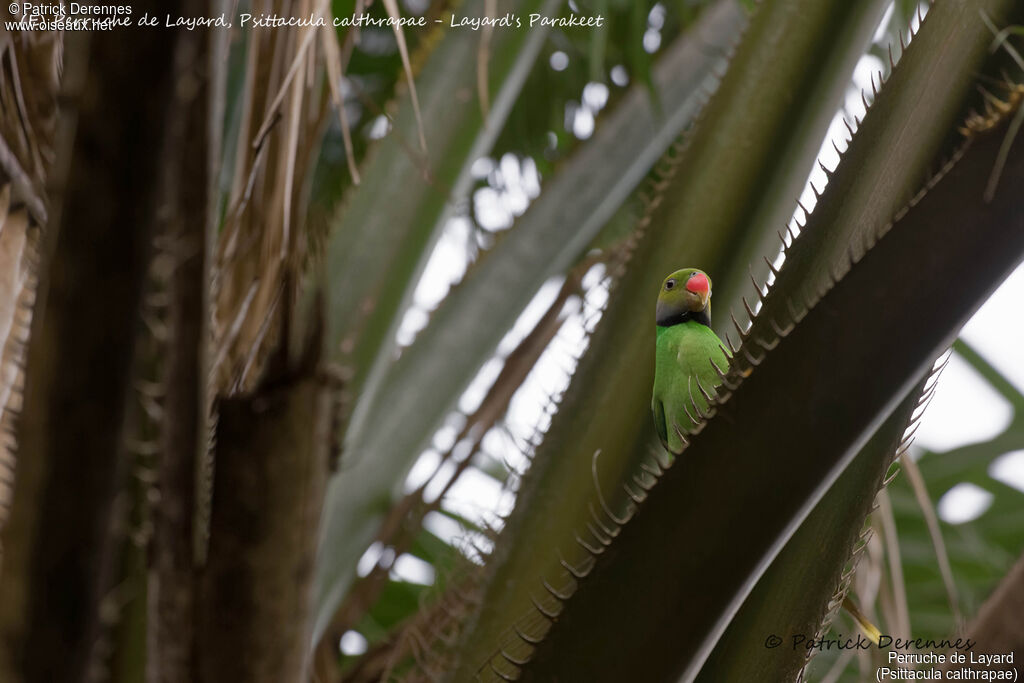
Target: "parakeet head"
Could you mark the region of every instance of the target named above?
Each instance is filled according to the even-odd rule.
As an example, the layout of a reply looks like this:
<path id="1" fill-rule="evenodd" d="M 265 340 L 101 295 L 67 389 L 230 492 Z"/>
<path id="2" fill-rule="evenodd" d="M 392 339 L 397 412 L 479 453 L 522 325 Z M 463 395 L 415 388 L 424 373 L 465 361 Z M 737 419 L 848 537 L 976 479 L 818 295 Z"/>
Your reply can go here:
<path id="1" fill-rule="evenodd" d="M 656 321 L 658 326 L 667 327 L 691 320 L 710 326 L 710 311 L 711 281 L 703 271 L 695 268 L 687 268 L 673 272 L 663 281 L 658 297 L 656 309 Z"/>

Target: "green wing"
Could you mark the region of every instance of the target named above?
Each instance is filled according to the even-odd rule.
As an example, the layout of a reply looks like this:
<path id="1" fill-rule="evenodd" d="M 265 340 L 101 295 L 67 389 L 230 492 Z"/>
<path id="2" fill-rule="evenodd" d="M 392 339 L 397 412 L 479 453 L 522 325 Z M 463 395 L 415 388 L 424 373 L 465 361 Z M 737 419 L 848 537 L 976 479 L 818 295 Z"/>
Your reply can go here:
<path id="1" fill-rule="evenodd" d="M 708 406 L 703 393 L 714 394 L 719 382 L 718 374 L 711 365 L 712 360 L 723 372 L 729 363 L 720 340 L 711 329 L 697 322 L 688 322 L 667 328 L 659 328 L 657 336 L 655 380 L 652 399 L 652 411 L 656 428 L 665 448 L 676 455 L 682 451 L 684 439 L 678 433 L 687 434 L 696 426 L 690 416 L 699 421 L 699 416 Z"/>
<path id="2" fill-rule="evenodd" d="M 664 404 L 657 398 L 652 399 L 652 409 L 656 430 L 662 442 L 667 444 L 667 431 L 665 417 Z"/>

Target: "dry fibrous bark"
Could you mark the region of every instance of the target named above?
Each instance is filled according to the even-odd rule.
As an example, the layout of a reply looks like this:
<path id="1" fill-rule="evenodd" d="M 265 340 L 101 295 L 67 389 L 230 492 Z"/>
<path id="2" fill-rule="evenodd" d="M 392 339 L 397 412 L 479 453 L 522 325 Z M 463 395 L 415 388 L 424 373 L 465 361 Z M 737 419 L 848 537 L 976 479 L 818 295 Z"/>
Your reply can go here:
<path id="1" fill-rule="evenodd" d="M 128 28 L 94 39 L 87 33 L 69 33 L 67 68 L 63 88 L 68 113 L 58 139 L 58 152 L 68 150 L 50 183 L 49 238 L 27 362 L 24 406 L 18 432 L 20 458 L 10 519 L 4 530 L 4 570 L 0 582 L 0 679 L 7 681 L 84 681 L 99 620 L 99 606 L 109 559 L 111 517 L 121 456 L 121 439 L 143 275 L 148 261 L 150 227 L 156 210 L 156 177 L 162 131 L 171 90 L 170 77 L 176 32 Z M 136 5 L 136 12 L 154 8 Z"/>
<path id="2" fill-rule="evenodd" d="M 154 509 L 154 529 L 150 578 L 147 678 L 151 681 L 175 682 L 195 679 L 194 624 L 197 540 L 206 533 L 197 512 L 199 475 L 207 454 L 208 434 L 207 377 L 209 370 L 209 267 L 212 237 L 216 229 L 216 182 L 222 121 L 223 84 L 218 77 L 224 67 L 225 31 L 197 31 L 183 34 L 176 47 L 172 110 L 164 144 L 163 181 L 159 231 L 164 253 L 170 264 L 167 280 L 166 339 L 161 386 L 162 411 L 156 479 L 161 501 Z M 205 3 L 189 0 L 193 14 L 201 14 Z"/>
<path id="3" fill-rule="evenodd" d="M 217 433 L 216 463 L 208 561 L 202 573 L 197 605 L 199 682 L 246 681 L 253 683 L 306 680 L 310 636 L 311 584 L 318 530 L 328 466 L 331 420 L 330 411 L 335 408 L 328 382 L 313 363 L 302 363 L 299 369 L 262 382 L 252 394 L 225 399 L 220 403 Z"/>

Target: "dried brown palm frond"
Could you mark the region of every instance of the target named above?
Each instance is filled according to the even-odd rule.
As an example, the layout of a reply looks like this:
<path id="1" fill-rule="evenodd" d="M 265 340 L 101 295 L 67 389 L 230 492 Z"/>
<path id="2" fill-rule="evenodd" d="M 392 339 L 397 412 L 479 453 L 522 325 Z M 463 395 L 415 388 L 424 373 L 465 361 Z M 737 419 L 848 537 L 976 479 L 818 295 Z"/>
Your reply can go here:
<path id="1" fill-rule="evenodd" d="M 0 526 L 6 517 L 14 474 L 14 416 L 20 412 L 22 400 L 24 350 L 27 339 L 35 286 L 35 260 L 38 250 L 38 229 L 31 229 L 27 211 L 23 208 L 10 210 L 11 183 L 0 190 Z"/>
<path id="2" fill-rule="evenodd" d="M 46 222 L 45 180 L 54 158 L 54 136 L 57 115 L 56 96 L 62 69 L 62 43 L 59 33 L 48 31 L 4 31 L 0 32 L 0 167 L 4 183 L 12 182 L 11 203 L 16 206 L 24 204 L 36 222 L 41 224 Z"/>
<path id="3" fill-rule="evenodd" d="M 0 528 L 5 521 L 13 482 L 15 459 L 14 423 L 22 402 L 24 352 L 28 339 L 36 286 L 36 265 L 39 257 L 40 229 L 47 217 L 45 182 L 54 158 L 54 138 L 56 127 L 56 95 L 61 73 L 62 43 L 60 33 L 48 31 L 13 32 L 4 30 L 0 34 Z"/>
<path id="4" fill-rule="evenodd" d="M 309 242 L 304 219 L 309 180 L 323 131 L 329 117 L 331 100 L 324 75 L 343 73 L 338 61 L 348 52 L 338 47 L 336 34 L 314 27 L 295 27 L 287 30 L 256 28 L 245 34 L 248 42 L 236 155 L 213 270 L 213 392 L 225 396 L 251 387 L 259 374 L 264 355 L 285 326 L 301 269 L 306 260 Z M 299 16 L 327 10 L 324 0 L 302 0 L 293 13 Z M 265 0 L 254 10 L 283 13 L 283 2 Z"/>

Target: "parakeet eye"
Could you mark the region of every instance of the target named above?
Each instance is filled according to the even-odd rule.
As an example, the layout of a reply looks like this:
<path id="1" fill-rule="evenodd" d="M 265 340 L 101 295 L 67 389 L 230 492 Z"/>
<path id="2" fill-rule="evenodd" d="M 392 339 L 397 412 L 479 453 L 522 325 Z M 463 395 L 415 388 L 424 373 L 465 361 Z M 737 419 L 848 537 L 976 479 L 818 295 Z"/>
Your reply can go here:
<path id="1" fill-rule="evenodd" d="M 676 283 L 677 282 L 673 279 L 666 281 L 665 286 L 665 290 L 669 290 L 673 289 Z"/>

